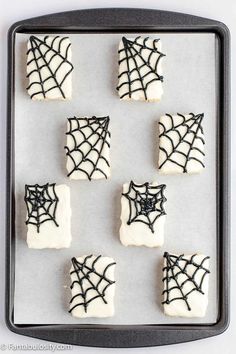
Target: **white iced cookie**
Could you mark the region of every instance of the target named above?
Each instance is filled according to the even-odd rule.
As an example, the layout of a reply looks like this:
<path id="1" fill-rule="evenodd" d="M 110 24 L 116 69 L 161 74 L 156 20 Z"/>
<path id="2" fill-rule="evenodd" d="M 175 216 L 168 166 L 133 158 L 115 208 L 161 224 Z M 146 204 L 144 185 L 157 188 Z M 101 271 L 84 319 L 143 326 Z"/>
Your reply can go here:
<path id="1" fill-rule="evenodd" d="M 202 125 L 204 114 L 198 114 L 196 115 L 192 113 L 184 115 L 178 113 L 177 115 L 173 115 L 167 114 L 161 117 L 159 123 L 159 172 L 165 174 L 190 173 L 200 173 L 204 167 L 204 147 L 205 143 Z"/>
<path id="2" fill-rule="evenodd" d="M 163 80 L 162 71 L 162 59 L 164 55 L 161 51 L 161 43 L 159 39 L 152 39 L 148 37 L 145 38 L 140 36 L 135 38 L 129 38 L 123 37 L 120 43 L 118 52 L 119 54 L 119 72 L 117 89 L 120 97 L 120 99 L 126 100 L 155 101 L 160 101 L 163 93 L 163 89 L 162 84 Z"/>
<path id="3" fill-rule="evenodd" d="M 58 36 L 54 37 L 48 36 L 37 36 L 31 35 L 28 41 L 27 62 L 27 76 L 29 80 L 29 84 L 27 88 L 29 94 L 32 100 L 42 100 L 46 99 L 50 100 L 61 99 L 63 100 L 72 98 L 72 74 L 73 66 L 71 62 L 71 43 L 68 37 L 62 37 Z"/>
<path id="4" fill-rule="evenodd" d="M 46 184 L 41 186 L 37 184 L 35 185 L 25 185 L 25 201 L 27 209 L 26 224 L 28 228 L 27 233 L 27 243 L 29 248 L 39 249 L 50 248 L 55 248 L 57 249 L 70 247 L 71 241 L 71 217 L 70 194 L 70 189 L 66 185 Z"/>
<path id="5" fill-rule="evenodd" d="M 65 148 L 66 149 L 67 161 L 66 167 L 68 172 L 67 176 L 71 179 L 90 179 L 88 180 L 109 178 L 111 174 L 110 167 L 110 143 L 111 135 L 109 129 L 109 124 L 110 120 L 108 116 L 104 117 L 96 117 L 94 116 L 90 118 L 85 117 L 83 118 L 78 118 L 74 117 L 68 119 L 67 132 L 67 144 Z"/>
<path id="6" fill-rule="evenodd" d="M 163 293 L 164 299 L 163 303 L 164 305 L 164 313 L 170 316 L 193 317 L 204 317 L 206 313 L 208 302 L 208 293 L 209 269 L 209 257 L 201 254 L 187 255 L 176 255 L 165 252 L 164 257 L 163 279 L 164 289 Z"/>
<path id="7" fill-rule="evenodd" d="M 75 317 L 83 318 L 88 317 L 110 317 L 114 315 L 115 276 L 114 278 L 115 263 L 116 264 L 112 258 L 102 256 L 87 255 L 76 258 L 72 257 L 72 266 L 70 270 L 71 282 L 71 287 L 72 297 L 70 303 L 70 308 L 69 312 Z"/>
<path id="8" fill-rule="evenodd" d="M 123 184 L 123 191 L 121 199 L 121 218 L 120 237 L 121 243 L 125 246 L 131 245 L 140 246 L 155 247 L 162 246 L 164 242 L 164 227 L 166 216 L 164 205 L 166 199 L 164 195 L 165 185 L 160 185 L 156 182 L 151 183 L 137 184 L 132 181 L 128 183 Z"/>

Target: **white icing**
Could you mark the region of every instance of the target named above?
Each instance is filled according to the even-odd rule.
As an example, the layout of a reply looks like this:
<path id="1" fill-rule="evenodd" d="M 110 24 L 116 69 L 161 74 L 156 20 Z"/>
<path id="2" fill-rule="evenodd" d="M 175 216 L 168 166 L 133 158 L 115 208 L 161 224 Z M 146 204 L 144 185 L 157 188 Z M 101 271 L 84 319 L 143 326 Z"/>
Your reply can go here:
<path id="1" fill-rule="evenodd" d="M 27 74 L 34 72 L 29 75 L 29 85 L 28 92 L 31 97 L 32 95 L 32 100 L 40 100 L 71 99 L 72 95 L 72 76 L 71 71 L 73 67 L 71 63 L 72 56 L 69 38 L 57 37 L 59 38 L 51 37 L 46 38 L 42 36 L 36 36 L 41 41 L 46 41 L 46 45 L 42 43 L 39 46 L 42 56 L 37 49 L 33 51 L 31 49 L 31 43 L 29 39 L 28 44 L 28 49 L 29 50 L 27 57 Z M 47 79 L 43 84 L 43 89 L 45 92 L 45 98 L 42 92 L 42 87 L 40 83 L 45 80 Z M 65 96 L 63 97 L 62 93 L 58 87 L 59 84 Z M 52 73 L 55 74 L 56 81 L 52 77 Z M 35 59 L 34 54 L 36 55 L 37 63 Z M 49 47 L 53 47 L 50 50 Z M 56 69 L 60 66 L 60 69 Z M 67 73 L 69 73 L 66 78 Z"/>
<path id="2" fill-rule="evenodd" d="M 209 274 L 206 274 L 201 287 L 204 294 L 197 291 L 193 291 L 188 295 L 187 300 L 190 306 L 191 311 L 189 311 L 184 300 L 174 300 L 168 304 L 164 304 L 164 313 L 169 316 L 192 317 L 204 317 L 206 313 L 208 302 L 208 292 Z M 181 297 L 182 295 L 178 289 L 172 289 L 169 296 L 170 301 L 172 298 Z M 190 282 L 186 282 L 181 290 L 186 294 L 193 288 L 193 284 Z M 198 270 L 195 275 L 194 278 L 197 284 L 200 284 L 204 270 Z M 201 254 L 197 254 L 194 258 L 194 262 L 200 265 L 202 261 L 206 256 Z M 196 269 L 196 267 L 188 265 L 186 269 L 188 275 L 191 277 Z M 179 284 L 186 280 L 186 276 L 180 273 L 178 276 L 178 282 Z M 167 286 L 170 288 L 176 286 L 176 282 L 171 278 Z M 209 259 L 204 260 L 204 267 L 209 270 Z M 179 273 L 180 269 L 176 267 L 173 274 Z M 183 257 L 186 259 L 190 259 L 193 255 L 188 255 Z M 182 268 L 185 263 L 181 260 L 179 263 Z M 166 265 L 166 260 L 164 257 L 164 268 Z M 164 289 L 166 289 L 166 282 L 164 282 Z M 164 278 L 166 275 L 165 270 L 164 272 Z M 166 299 L 166 295 L 164 295 L 164 300 Z"/>
<path id="3" fill-rule="evenodd" d="M 64 185 L 55 185 L 55 192 L 59 200 L 57 205 L 56 214 L 56 220 L 59 225 L 58 228 L 54 222 L 50 220 L 45 222 L 41 224 L 39 230 L 39 234 L 37 231 L 37 227 L 34 225 L 28 224 L 27 239 L 27 243 L 29 248 L 39 249 L 50 248 L 54 248 L 58 249 L 63 248 L 69 248 L 71 243 L 71 218 L 70 195 L 70 190 L 68 186 Z"/>
<path id="4" fill-rule="evenodd" d="M 130 210 L 129 203 L 128 199 L 122 195 L 121 200 L 121 216 L 120 239 L 121 243 L 125 246 L 133 245 L 136 246 L 159 247 L 163 245 L 164 241 L 164 227 L 166 215 L 161 215 L 156 221 L 153 226 L 154 230 L 154 233 L 152 233 L 149 227 L 141 222 L 132 222 L 129 226 L 127 223 L 129 215 Z M 129 183 L 125 183 L 123 186 L 123 193 L 127 193 L 129 188 Z M 150 186 L 157 186 L 158 184 L 157 182 L 153 182 Z"/>
<path id="5" fill-rule="evenodd" d="M 73 132 L 73 138 L 71 135 L 67 135 L 67 149 L 74 150 L 70 155 L 72 156 L 77 166 L 78 164 L 80 169 L 74 170 L 70 175 L 70 173 L 75 167 L 74 163 L 71 157 L 67 154 L 67 160 L 66 167 L 69 174 L 69 179 L 79 180 L 83 180 L 88 179 L 88 174 L 91 179 L 102 179 L 111 177 L 110 158 L 110 134 L 109 129 L 105 137 L 105 144 L 103 139 L 98 140 L 98 136 L 96 133 L 94 134 L 89 126 L 85 127 L 87 123 L 83 118 L 79 118 L 80 129 L 78 126 L 76 120 L 71 120 L 71 128 L 76 131 Z M 70 123 L 68 120 L 67 127 L 67 131 L 70 132 Z M 91 143 L 92 145 L 97 142 L 95 149 L 91 150 Z M 87 160 L 82 163 L 82 156 L 86 156 Z M 75 140 L 76 142 L 76 146 L 79 146 L 80 151 L 75 150 Z M 99 159 L 97 151 L 100 151 L 100 157 Z M 94 165 L 96 165 L 96 170 L 94 170 Z M 83 130 L 81 134 L 80 128 Z M 100 134 L 101 130 L 98 131 Z M 93 163 L 92 165 L 91 160 Z M 107 161 L 109 164 L 108 166 Z"/>
<path id="6" fill-rule="evenodd" d="M 91 317 L 109 317 L 113 316 L 115 312 L 114 306 L 115 286 L 115 282 L 105 289 L 105 299 L 107 303 L 104 303 L 100 296 L 88 303 L 87 310 L 86 313 L 83 305 L 78 306 L 74 308 L 71 312 L 74 317 L 82 318 Z M 114 262 L 113 258 L 104 256 L 99 258 L 95 265 L 95 269 L 98 274 L 103 274 L 105 268 L 110 264 Z M 105 274 L 109 280 L 114 281 L 115 279 L 114 273 L 115 269 L 115 265 L 111 265 L 107 270 Z M 71 290 L 72 297 L 80 293 L 81 293 L 81 287 L 78 283 L 74 283 L 74 285 Z M 99 278 L 93 271 L 89 275 L 89 279 L 93 284 L 97 284 Z M 86 300 L 89 301 L 92 297 L 97 296 L 97 292 L 94 290 L 89 290 L 86 295 Z M 83 302 L 83 300 L 81 296 L 74 299 L 70 306 L 70 309 L 77 304 Z M 85 279 L 82 284 L 84 292 L 92 285 Z M 102 280 L 98 288 L 101 293 L 107 284 L 107 283 Z M 78 281 L 77 273 L 71 273 L 71 282 Z M 85 263 L 89 266 L 91 266 L 93 262 L 97 257 L 93 256 Z M 82 263 L 87 256 L 85 255 L 75 259 Z M 70 272 L 71 272 L 75 269 L 72 265 Z M 84 269 L 85 274 L 88 270 Z"/>
<path id="7" fill-rule="evenodd" d="M 138 67 L 142 66 L 143 67 L 135 71 L 136 66 L 134 60 L 131 58 L 128 59 L 128 65 L 127 60 L 123 60 L 127 55 L 124 50 L 124 44 L 122 39 L 120 42 L 119 47 L 119 51 L 122 50 L 119 54 L 119 61 L 122 60 L 122 61 L 119 65 L 119 75 L 121 75 L 119 79 L 118 86 L 118 92 L 121 99 L 126 100 L 153 101 L 160 101 L 163 93 L 163 83 L 159 80 L 151 81 L 156 78 L 155 72 L 162 77 L 162 58 L 159 53 L 161 53 L 162 49 L 161 41 L 156 41 L 152 39 L 145 40 L 145 38 L 141 37 L 135 40 L 141 45 L 145 44 L 149 49 L 141 49 L 141 56 L 146 63 L 150 59 L 149 65 L 142 65 L 145 63 L 136 55 L 135 57 Z M 148 82 L 152 81 L 146 88 L 146 98 L 144 91 L 142 87 L 142 80 L 140 80 L 140 74 L 143 78 L 143 86 L 147 85 Z M 129 88 L 129 79 L 126 72 L 132 72 L 130 76 L 131 81 L 135 80 Z M 140 51 L 140 46 L 134 43 L 133 48 L 137 51 Z M 128 38 L 128 40 L 133 41 L 136 39 L 134 38 Z M 130 91 L 136 91 L 131 93 L 131 95 L 127 94 Z M 153 49 L 159 52 L 153 52 Z M 159 62 L 157 61 L 160 56 Z M 132 51 L 133 55 L 135 51 Z M 153 54 L 150 56 L 151 52 Z M 120 84 L 122 86 L 119 88 Z M 127 54 L 130 56 L 130 53 Z M 122 75 L 120 74 L 125 73 Z M 147 75 L 145 74 L 150 73 Z"/>
<path id="8" fill-rule="evenodd" d="M 188 174 L 198 173 L 203 171 L 204 155 L 198 151 L 201 150 L 204 154 L 204 146 L 203 142 L 200 138 L 205 139 L 201 129 L 198 129 L 198 124 L 196 124 L 192 127 L 193 131 L 197 132 L 197 137 L 194 141 L 193 146 L 194 149 L 190 148 L 190 153 L 189 150 L 189 144 L 183 141 L 179 145 L 180 138 L 192 143 L 193 139 L 193 133 L 187 133 L 187 127 L 191 127 L 194 121 L 190 120 L 191 116 L 190 114 L 183 115 L 186 120 L 183 125 L 183 118 L 178 115 L 172 115 L 174 126 L 178 126 L 175 131 L 171 131 L 165 135 L 161 136 L 159 140 L 159 172 L 163 174 L 173 174 L 184 173 L 182 166 L 184 166 L 186 161 L 186 157 L 181 154 L 182 151 L 186 156 L 189 152 L 189 157 L 192 159 L 188 161 L 186 167 Z M 171 118 L 165 115 L 160 118 L 159 129 L 159 135 L 163 133 L 165 127 L 166 131 L 172 128 Z M 165 152 L 160 149 L 162 148 L 166 150 L 172 161 L 168 160 L 164 163 L 167 156 Z M 196 158 L 202 162 L 202 164 L 197 161 L 192 158 Z M 177 147 L 174 151 L 172 144 Z M 181 165 L 180 166 L 173 162 L 174 161 Z"/>

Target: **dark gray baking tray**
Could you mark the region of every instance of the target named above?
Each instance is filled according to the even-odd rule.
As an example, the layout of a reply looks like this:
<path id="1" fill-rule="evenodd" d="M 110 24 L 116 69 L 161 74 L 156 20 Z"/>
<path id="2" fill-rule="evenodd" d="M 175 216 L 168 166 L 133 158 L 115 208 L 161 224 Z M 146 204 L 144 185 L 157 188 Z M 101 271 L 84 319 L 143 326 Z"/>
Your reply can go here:
<path id="1" fill-rule="evenodd" d="M 230 93 L 229 32 L 226 26 L 219 22 L 194 16 L 164 11 L 140 9 L 93 9 L 60 13 L 17 22 L 9 29 L 8 46 L 8 101 L 7 130 L 7 189 L 6 212 L 6 322 L 9 329 L 16 333 L 47 340 L 76 345 L 98 346 L 105 347 L 131 347 L 154 346 L 189 341 L 221 334 L 227 327 L 229 322 L 229 252 L 230 180 L 230 154 L 229 150 L 230 138 Z M 166 32 L 197 32 L 214 33 L 219 39 L 218 77 L 216 90 L 219 98 L 217 110 L 217 190 L 217 231 L 218 287 L 219 305 L 217 322 L 213 324 L 137 325 L 47 325 L 15 325 L 14 320 L 14 284 L 15 262 L 15 232 L 14 157 L 14 58 L 15 37 L 16 33 L 47 33 L 51 32 L 84 33 L 147 32 L 151 31 Z"/>

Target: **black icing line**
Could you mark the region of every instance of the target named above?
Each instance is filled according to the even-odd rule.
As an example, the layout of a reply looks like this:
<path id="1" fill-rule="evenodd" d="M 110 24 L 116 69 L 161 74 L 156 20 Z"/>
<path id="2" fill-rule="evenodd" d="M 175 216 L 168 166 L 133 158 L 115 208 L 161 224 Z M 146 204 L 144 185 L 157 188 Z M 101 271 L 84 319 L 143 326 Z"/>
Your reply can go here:
<path id="1" fill-rule="evenodd" d="M 162 303 L 168 305 L 173 301 L 180 300 L 184 301 L 187 307 L 188 311 L 192 311 L 188 301 L 188 297 L 192 292 L 197 291 L 203 295 L 202 285 L 206 275 L 210 273 L 209 269 L 205 268 L 204 262 L 211 257 L 208 256 L 204 257 L 200 263 L 195 263 L 194 258 L 198 255 L 194 254 L 189 260 L 182 255 L 178 256 L 169 254 L 168 252 L 164 252 L 164 257 L 166 260 L 166 265 L 163 269 L 164 273 L 163 282 L 165 284 L 165 288 L 163 292 L 165 299 Z M 203 273 L 199 284 L 197 284 L 196 279 L 196 275 L 200 269 Z M 191 290 L 185 292 L 184 286 L 187 282 L 191 282 L 192 286 Z M 170 299 L 170 295 L 173 290 L 178 290 L 180 296 L 175 297 Z M 194 273 L 190 276 L 188 273 L 188 266 L 195 267 Z M 179 275 L 185 275 L 185 280 L 181 282 L 177 279 Z M 170 280 L 174 281 L 175 285 L 171 287 L 169 287 Z M 180 261 L 185 262 L 184 266 L 180 266 Z"/>
<path id="2" fill-rule="evenodd" d="M 124 61 L 126 61 L 127 70 L 124 71 L 117 76 L 119 80 L 123 75 L 127 75 L 127 81 L 122 82 L 117 88 L 118 91 L 123 86 L 128 84 L 128 91 L 119 97 L 122 98 L 128 95 L 130 99 L 133 93 L 142 90 L 146 101 L 148 99 L 147 94 L 147 89 L 150 84 L 154 81 L 163 81 L 163 76 L 159 75 L 157 71 L 159 60 L 166 55 L 162 53 L 156 48 L 156 43 L 158 43 L 159 39 L 153 39 L 153 47 L 147 46 L 146 42 L 151 38 L 147 37 L 143 39 L 143 44 L 137 42 L 142 37 L 138 36 L 132 41 L 122 36 L 123 48 L 118 51 L 119 54 L 125 51 L 125 57 L 118 61 L 119 65 Z M 147 60 L 143 59 L 142 52 L 144 49 L 150 51 L 150 53 Z M 151 59 L 154 53 L 159 55 L 155 63 L 155 65 L 151 64 Z M 138 81 L 140 82 L 141 87 L 132 90 L 132 84 Z M 143 75 L 141 75 L 141 69 L 146 66 L 149 70 Z M 136 71 L 138 75 L 138 78 L 132 80 L 131 76 L 134 71 Z M 153 77 L 145 83 L 144 81 L 150 74 Z M 137 56 L 142 63 L 143 64 L 139 65 L 136 58 Z M 131 71 L 130 66 L 131 63 L 134 64 L 134 68 Z"/>
<path id="3" fill-rule="evenodd" d="M 82 171 L 90 181 L 93 177 L 93 174 L 98 170 L 105 178 L 109 177 L 99 167 L 98 169 L 98 164 L 101 159 L 105 162 L 108 167 L 110 167 L 109 161 L 102 155 L 105 144 L 110 148 L 109 140 L 111 135 L 109 131 L 109 125 L 110 119 L 108 116 L 104 117 L 96 117 L 94 116 L 90 118 L 69 118 L 69 131 L 65 134 L 71 136 L 74 144 L 73 149 L 69 149 L 69 147 L 65 146 L 66 151 L 66 155 L 72 160 L 74 166 L 67 176 L 69 177 L 71 175 L 76 171 Z M 76 138 L 76 133 L 78 132 L 82 135 L 84 140 L 79 144 Z M 88 152 L 84 154 L 83 149 L 83 145 L 87 145 L 88 144 L 90 148 Z M 92 169 L 89 174 L 86 168 L 87 163 L 91 163 Z M 94 162 L 90 156 L 95 152 L 97 153 L 97 158 Z M 75 152 L 79 152 L 81 157 L 74 158 L 73 153 Z M 84 131 L 89 129 L 91 131 L 89 135 L 86 135 Z M 76 128 L 72 129 L 73 124 L 71 123 L 76 123 Z M 94 140 L 94 136 L 96 141 L 92 143 L 88 140 Z M 84 125 L 81 123 L 87 123 Z"/>
<path id="4" fill-rule="evenodd" d="M 205 155 L 204 151 L 194 146 L 195 141 L 198 139 L 202 141 L 203 145 L 205 144 L 205 140 L 199 136 L 199 130 L 203 135 L 203 129 L 201 124 L 204 116 L 204 113 L 195 115 L 192 113 L 188 113 L 192 116 L 187 119 L 184 115 L 177 113 L 177 115 L 183 118 L 183 122 L 174 126 L 173 116 L 169 114 L 165 114 L 171 121 L 171 128 L 167 130 L 164 123 L 159 121 L 159 125 L 163 127 L 163 132 L 159 136 L 159 138 L 164 137 L 168 139 L 172 146 L 172 150 L 170 154 L 161 146 L 158 148 L 165 153 L 166 157 L 164 161 L 159 165 L 159 170 L 165 165 L 167 161 L 177 165 L 183 169 L 183 173 L 188 173 L 188 163 L 190 160 L 194 160 L 200 164 L 204 169 L 205 165 L 202 161 L 195 157 L 191 156 L 191 152 L 194 150 L 198 151 L 202 156 L 206 156 Z M 172 158 L 174 153 L 182 155 L 185 159 L 185 163 L 182 164 Z M 170 132 L 174 132 L 178 134 L 179 140 L 175 146 L 173 140 L 169 134 Z M 187 154 L 182 151 L 177 150 L 182 143 L 187 144 L 189 148 Z M 186 131 L 182 136 L 178 128 L 183 127 L 186 127 Z M 192 135 L 192 139 L 190 143 L 186 138 Z M 190 122 L 190 125 L 186 124 Z M 196 130 L 192 130 L 195 128 L 196 126 Z"/>
<path id="5" fill-rule="evenodd" d="M 68 61 L 68 51 L 71 45 L 71 43 L 68 44 L 65 52 L 65 57 L 61 53 L 61 45 L 64 40 L 68 39 L 68 37 L 63 37 L 55 36 L 50 46 L 47 42 L 48 36 L 45 36 L 43 40 L 35 36 L 30 36 L 30 42 L 31 48 L 27 52 L 27 56 L 31 51 L 33 55 L 33 59 L 27 62 L 27 66 L 34 62 L 36 66 L 36 69 L 34 69 L 27 75 L 28 79 L 32 74 L 36 72 L 38 73 L 39 81 L 35 81 L 30 84 L 27 88 L 28 91 L 33 85 L 40 85 L 41 89 L 31 95 L 31 99 L 32 98 L 37 95 L 42 94 L 45 99 L 46 93 L 56 88 L 60 91 L 61 95 L 64 99 L 66 98 L 65 94 L 62 88 L 63 83 L 70 74 L 74 68 L 71 62 Z M 68 64 L 69 68 L 64 76 L 60 82 L 58 81 L 56 75 L 64 63 Z M 55 56 L 60 57 L 61 61 L 55 70 L 50 67 L 51 63 Z M 43 81 L 41 71 L 46 66 L 50 74 Z M 51 79 L 53 81 L 53 85 L 46 90 L 44 87 L 46 82 Z M 57 51 L 54 47 L 54 41 L 59 38 L 61 39 L 58 43 L 58 48 Z M 53 54 L 48 61 L 46 57 L 51 50 Z M 44 45 L 47 49 L 44 54 L 41 49 Z M 39 60 L 43 60 L 43 65 L 39 66 Z"/>
<path id="6" fill-rule="evenodd" d="M 59 226 L 56 220 L 56 214 L 58 202 L 59 200 L 56 194 L 55 189 L 55 183 L 51 184 L 47 183 L 47 184 L 41 186 L 37 184 L 35 185 L 25 185 L 25 195 L 24 199 L 26 204 L 27 210 L 27 214 L 26 225 L 36 225 L 38 234 L 40 231 L 40 226 L 44 223 L 48 221 L 53 221 L 56 226 Z"/>
<path id="7" fill-rule="evenodd" d="M 74 280 L 71 285 L 71 290 L 76 283 L 80 287 L 80 291 L 70 299 L 70 304 L 73 304 L 74 300 L 81 297 L 81 302 L 76 303 L 70 308 L 69 312 L 72 312 L 75 308 L 79 306 L 83 306 L 86 313 L 88 308 L 88 307 L 91 302 L 100 297 L 105 304 L 107 304 L 107 300 L 105 299 L 106 291 L 108 287 L 115 283 L 115 281 L 109 279 L 106 275 L 107 269 L 116 264 L 115 262 L 109 263 L 104 269 L 102 273 L 99 273 L 96 269 L 96 264 L 101 257 L 101 255 L 97 256 L 94 260 L 90 266 L 86 262 L 94 256 L 90 255 L 85 257 L 83 262 L 81 263 L 74 257 L 71 259 L 74 271 L 73 269 L 69 274 L 76 274 L 78 280 Z M 98 281 L 93 283 L 90 278 L 91 273 L 97 275 Z M 97 293 L 95 296 L 89 296 L 90 291 Z"/>
<path id="8" fill-rule="evenodd" d="M 166 213 L 164 208 L 164 204 L 167 200 L 164 195 L 164 191 L 167 185 L 161 184 L 163 185 L 152 186 L 147 182 L 143 184 L 136 184 L 131 180 L 127 193 L 122 193 L 122 197 L 123 196 L 128 199 L 129 205 L 129 215 L 127 223 L 129 225 L 134 222 L 141 222 L 149 227 L 152 233 L 154 233 L 154 225 L 157 219 L 162 216 L 167 214 Z"/>

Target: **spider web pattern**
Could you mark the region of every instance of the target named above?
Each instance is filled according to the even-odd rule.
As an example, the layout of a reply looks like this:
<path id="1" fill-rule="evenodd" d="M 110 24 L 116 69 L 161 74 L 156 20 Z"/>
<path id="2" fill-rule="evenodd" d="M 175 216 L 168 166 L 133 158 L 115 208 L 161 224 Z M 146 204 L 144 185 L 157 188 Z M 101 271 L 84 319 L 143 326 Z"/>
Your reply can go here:
<path id="1" fill-rule="evenodd" d="M 68 60 L 68 56 L 71 45 L 68 37 L 61 37 L 57 36 L 53 38 L 48 36 L 42 37 L 30 36 L 29 40 L 30 46 L 29 50 L 27 52 L 28 57 L 27 66 L 31 66 L 33 68 L 28 72 L 27 76 L 30 80 L 33 74 L 37 74 L 37 79 L 31 82 L 27 88 L 31 97 L 37 96 L 46 98 L 49 91 L 55 90 L 60 93 L 60 96 L 64 99 L 66 98 L 66 94 L 63 89 L 63 85 L 67 78 L 71 73 L 73 69 L 72 63 Z M 64 42 L 66 42 L 66 47 L 64 50 Z"/>
<path id="2" fill-rule="evenodd" d="M 204 168 L 205 166 L 202 160 L 205 155 L 203 149 L 199 148 L 199 144 L 197 144 L 197 140 L 201 141 L 202 145 L 205 145 L 204 135 L 202 125 L 201 125 L 204 114 L 200 114 L 194 115 L 193 113 L 189 113 L 190 117 L 187 117 L 181 114 L 177 113 L 178 116 L 182 119 L 181 123 L 176 124 L 172 115 L 166 113 L 166 124 L 164 121 L 160 122 L 159 121 L 160 131 L 162 131 L 159 136 L 160 140 L 160 145 L 159 149 L 165 154 L 165 158 L 163 162 L 158 166 L 160 170 L 168 161 L 182 168 L 183 173 L 188 173 L 188 165 L 189 161 L 194 160 Z M 165 138 L 171 145 L 171 150 L 169 153 L 165 148 L 163 142 Z M 173 140 L 173 136 L 175 137 L 175 141 Z"/>
<path id="3" fill-rule="evenodd" d="M 136 184 L 131 180 L 128 191 L 129 192 L 121 194 L 128 199 L 129 205 L 129 217 L 127 223 L 129 225 L 134 222 L 141 222 L 148 226 L 153 234 L 154 232 L 154 225 L 157 219 L 163 215 L 167 215 L 164 209 L 164 203 L 166 199 L 164 195 L 164 191 L 167 185 L 156 185 L 158 186 L 150 185 L 148 182 L 140 185 Z"/>
<path id="4" fill-rule="evenodd" d="M 65 146 L 66 154 L 73 164 L 73 168 L 69 172 L 67 176 L 71 176 L 75 171 L 79 171 L 85 174 L 90 181 L 94 177 L 95 173 L 100 175 L 101 178 L 108 178 L 107 174 L 104 171 L 103 167 L 110 168 L 109 160 L 104 155 L 104 151 L 105 147 L 110 148 L 110 139 L 111 135 L 109 129 L 109 124 L 110 120 L 109 117 L 97 117 L 93 116 L 92 118 L 68 118 L 69 126 L 69 130 L 66 134 L 70 136 L 72 140 L 72 148 L 68 146 Z"/>
<path id="5" fill-rule="evenodd" d="M 164 257 L 166 260 L 166 265 L 163 269 L 164 273 L 163 281 L 165 286 L 163 291 L 164 299 L 163 304 L 169 304 L 173 301 L 180 300 L 184 301 L 186 305 L 188 310 L 191 311 L 191 308 L 188 301 L 188 297 L 192 292 L 196 291 L 202 294 L 204 294 L 202 287 L 205 278 L 210 272 L 204 265 L 205 261 L 210 258 L 207 256 L 202 259 L 200 263 L 198 263 L 194 260 L 197 255 L 192 255 L 190 259 L 185 258 L 184 255 L 177 256 L 175 255 L 171 255 L 167 252 L 165 252 Z M 179 292 L 179 296 L 174 297 L 170 298 L 173 290 Z M 196 277 L 200 270 L 201 272 L 201 278 L 197 281 Z M 190 273 L 189 268 L 190 267 L 196 269 Z M 186 283 L 191 284 L 191 288 L 187 287 L 186 290 Z M 181 274 L 183 280 L 179 280 Z"/>
<path id="6" fill-rule="evenodd" d="M 70 302 L 71 306 L 69 312 L 72 312 L 75 308 L 79 306 L 83 306 L 86 313 L 90 303 L 96 299 L 100 298 L 107 305 L 106 294 L 106 289 L 116 282 L 110 279 L 105 275 L 108 269 L 116 264 L 115 262 L 108 263 L 105 267 L 102 273 L 98 272 L 96 268 L 97 263 L 102 257 L 101 255 L 97 256 L 90 255 L 83 258 L 83 262 L 79 262 L 74 256 L 72 259 L 73 270 L 69 274 L 76 274 L 77 279 L 73 281 L 70 287 L 72 289 L 76 283 L 79 287 L 78 293 L 71 298 Z"/>
<path id="7" fill-rule="evenodd" d="M 24 199 L 26 203 L 27 209 L 27 216 L 26 225 L 30 224 L 37 226 L 37 232 L 40 233 L 40 225 L 48 221 L 53 221 L 56 226 L 59 226 L 56 220 L 56 215 L 57 205 L 59 200 L 56 194 L 55 189 L 55 184 L 50 184 L 46 184 L 41 186 L 37 184 L 35 185 L 25 185 L 25 195 Z"/>
<path id="8" fill-rule="evenodd" d="M 153 40 L 148 37 L 144 38 L 139 36 L 132 40 L 122 37 L 123 46 L 118 52 L 120 55 L 125 54 L 119 61 L 119 65 L 125 61 L 125 70 L 121 72 L 118 76 L 119 82 L 121 82 L 117 87 L 118 92 L 123 86 L 127 86 L 127 91 L 119 97 L 122 99 L 126 96 L 132 97 L 132 93 L 139 91 L 143 91 L 143 93 L 145 100 L 148 100 L 148 96 L 147 91 L 148 87 L 151 83 L 155 81 L 159 81 L 163 82 L 163 76 L 158 74 L 158 65 L 161 58 L 165 55 L 158 50 L 158 45 L 159 39 L 155 39 Z M 135 82 L 138 88 L 131 88 Z M 151 45 L 147 44 L 151 42 Z"/>

